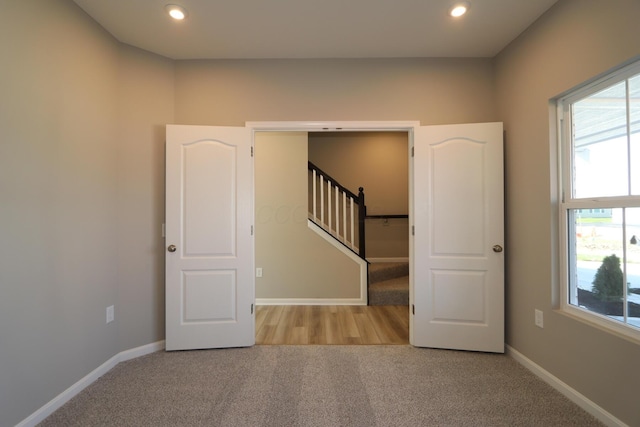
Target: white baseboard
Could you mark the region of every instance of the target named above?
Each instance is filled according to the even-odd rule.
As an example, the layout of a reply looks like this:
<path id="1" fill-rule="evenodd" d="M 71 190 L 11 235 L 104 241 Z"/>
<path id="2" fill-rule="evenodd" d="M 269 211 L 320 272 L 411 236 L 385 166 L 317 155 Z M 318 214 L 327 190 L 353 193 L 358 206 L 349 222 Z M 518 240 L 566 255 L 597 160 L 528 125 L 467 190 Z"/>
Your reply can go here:
<path id="1" fill-rule="evenodd" d="M 367 301 L 360 299 L 328 299 L 290 298 L 284 298 L 280 299 L 276 298 L 256 298 L 256 305 L 367 305 Z"/>
<path id="2" fill-rule="evenodd" d="M 580 407 L 606 425 L 612 427 L 628 427 L 627 425 L 607 411 L 577 391 L 513 348 L 507 345 L 506 347 L 508 355 L 544 381 Z"/>
<path id="3" fill-rule="evenodd" d="M 367 261 L 371 263 L 385 263 L 404 262 L 409 262 L 409 257 L 375 257 L 373 258 L 367 257 Z"/>
<path id="4" fill-rule="evenodd" d="M 83 390 L 109 371 L 119 363 L 164 349 L 165 345 L 164 341 L 157 342 L 121 352 L 115 355 L 57 396 L 28 417 L 15 426 L 18 427 L 34 427 L 78 394 Z"/>

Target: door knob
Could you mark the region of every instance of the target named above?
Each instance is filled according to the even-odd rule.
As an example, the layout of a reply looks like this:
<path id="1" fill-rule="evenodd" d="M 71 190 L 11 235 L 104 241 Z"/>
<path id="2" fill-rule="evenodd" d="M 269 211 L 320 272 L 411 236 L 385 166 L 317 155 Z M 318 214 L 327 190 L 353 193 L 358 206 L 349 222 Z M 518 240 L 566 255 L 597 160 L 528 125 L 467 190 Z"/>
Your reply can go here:
<path id="1" fill-rule="evenodd" d="M 172 244 L 173 245 L 169 245 L 167 249 L 169 253 L 170 252 L 175 252 L 176 250 L 176 246 Z"/>
<path id="2" fill-rule="evenodd" d="M 492 248 L 494 252 L 499 253 L 503 251 L 503 249 L 501 245 L 494 245 L 493 248 Z"/>

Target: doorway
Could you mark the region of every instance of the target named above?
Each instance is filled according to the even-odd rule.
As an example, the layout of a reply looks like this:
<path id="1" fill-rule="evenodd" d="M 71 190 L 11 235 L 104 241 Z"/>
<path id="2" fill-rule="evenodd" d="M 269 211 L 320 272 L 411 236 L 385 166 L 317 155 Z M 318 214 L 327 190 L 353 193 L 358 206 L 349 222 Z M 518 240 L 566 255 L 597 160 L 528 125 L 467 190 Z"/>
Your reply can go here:
<path id="1" fill-rule="evenodd" d="M 311 184 L 307 185 L 307 162 L 314 163 L 331 178 L 323 181 L 325 186 L 337 184 L 356 194 L 359 188 L 364 188 L 366 210 L 364 239 L 358 236 L 359 244 L 366 246 L 366 260 L 373 263 L 408 263 L 409 259 L 409 138 L 407 132 L 344 132 L 298 133 L 259 132 L 255 134 L 256 266 L 256 297 L 259 304 L 343 305 L 362 305 L 367 303 L 366 294 L 360 299 L 360 270 L 354 262 L 339 254 L 316 236 L 307 226 L 310 208 Z M 325 221 L 323 230 L 340 240 L 331 227 L 331 216 L 339 225 L 343 235 L 343 222 L 335 220 L 338 202 L 325 195 L 324 206 L 325 212 L 324 219 L 310 218 L 317 224 Z M 398 276 L 406 278 L 403 304 L 408 305 L 408 267 L 394 270 L 383 270 L 378 273 L 380 281 Z M 318 201 L 318 210 L 323 202 Z"/>
<path id="2" fill-rule="evenodd" d="M 256 252 L 256 299 L 259 304 L 256 311 L 256 343 L 358 343 L 408 343 L 409 267 L 408 187 L 409 183 L 409 136 L 407 131 L 342 131 L 299 133 L 257 132 L 254 137 L 255 148 Z M 355 232 L 358 246 L 366 246 L 366 259 L 371 262 L 367 289 L 367 271 L 362 272 L 369 304 L 377 307 L 354 306 L 368 301 L 354 301 L 362 279 L 349 273 L 359 271 L 355 263 L 343 255 L 341 262 L 351 265 L 338 264 L 321 251 L 327 244 L 314 233 L 329 234 L 355 252 L 363 253 L 344 237 L 343 222 L 334 220 L 340 214 L 338 193 L 329 191 L 329 185 L 346 189 L 356 195 L 363 188 L 366 204 L 365 233 Z M 322 190 L 312 187 L 312 168 L 323 174 L 324 199 L 318 199 L 311 215 L 312 195 Z M 289 329 L 279 322 L 296 324 L 295 334 Z M 308 219 L 321 227 L 311 229 L 305 225 Z M 352 295 L 340 293 L 346 288 L 352 288 Z M 310 171 L 307 176 L 301 166 L 306 167 L 308 162 Z M 308 176 L 309 184 L 306 188 L 301 181 Z M 315 211 L 324 205 L 323 216 Z M 309 274 L 315 268 L 322 270 L 322 276 L 317 272 Z M 335 222 L 339 222 L 340 233 L 336 233 Z M 328 248 L 338 255 L 338 248 Z M 320 317 L 315 321 L 309 314 Z M 332 283 L 339 285 L 328 290 Z M 277 168 L 269 164 L 278 162 Z M 326 269 L 327 262 L 333 267 Z"/>

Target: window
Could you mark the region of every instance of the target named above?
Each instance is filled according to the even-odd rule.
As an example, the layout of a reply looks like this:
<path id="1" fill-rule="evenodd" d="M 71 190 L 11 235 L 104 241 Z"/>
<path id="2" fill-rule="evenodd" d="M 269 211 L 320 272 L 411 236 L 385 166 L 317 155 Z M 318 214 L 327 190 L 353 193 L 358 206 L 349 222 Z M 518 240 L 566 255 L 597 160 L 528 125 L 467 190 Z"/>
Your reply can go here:
<path id="1" fill-rule="evenodd" d="M 564 310 L 640 340 L 640 60 L 630 65 L 597 81 L 577 90 L 558 100 L 558 112 L 561 147 L 559 164 L 561 181 L 560 222 L 562 269 L 561 303 Z"/>

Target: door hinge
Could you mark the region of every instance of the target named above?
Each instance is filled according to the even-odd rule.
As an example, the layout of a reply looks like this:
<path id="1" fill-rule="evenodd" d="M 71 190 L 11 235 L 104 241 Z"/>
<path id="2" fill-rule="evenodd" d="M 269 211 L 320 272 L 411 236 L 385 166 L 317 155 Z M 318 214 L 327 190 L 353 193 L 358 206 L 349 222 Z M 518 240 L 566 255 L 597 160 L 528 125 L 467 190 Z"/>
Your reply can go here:
<path id="1" fill-rule="evenodd" d="M 254 157 L 254 148 L 255 147 L 251 146 L 251 157 Z"/>
<path id="2" fill-rule="evenodd" d="M 415 306 L 416 305 L 412 304 L 412 315 L 415 315 Z"/>
<path id="3" fill-rule="evenodd" d="M 412 236 L 415 236 L 415 227 L 416 226 L 412 225 L 412 232 L 411 230 Z"/>
<path id="4" fill-rule="evenodd" d="M 411 147 L 411 157 L 414 157 L 414 147 Z"/>
<path id="5" fill-rule="evenodd" d="M 253 236 L 254 232 L 254 227 L 252 224 L 251 229 L 251 236 Z"/>
<path id="6" fill-rule="evenodd" d="M 255 313 L 254 312 L 254 304 L 251 304 L 251 314 Z"/>

